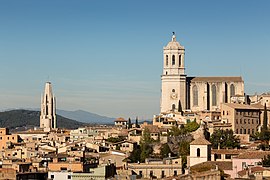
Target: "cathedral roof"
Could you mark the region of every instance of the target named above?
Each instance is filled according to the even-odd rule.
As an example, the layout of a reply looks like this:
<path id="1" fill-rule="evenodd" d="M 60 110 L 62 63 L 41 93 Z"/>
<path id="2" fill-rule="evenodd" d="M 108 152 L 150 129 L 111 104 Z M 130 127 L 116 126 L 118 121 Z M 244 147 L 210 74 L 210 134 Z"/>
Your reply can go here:
<path id="1" fill-rule="evenodd" d="M 173 32 L 172 40 L 168 43 L 166 47 L 163 48 L 166 49 L 184 49 L 184 46 L 181 46 L 180 43 L 176 41 L 176 37 L 174 33 Z"/>
<path id="2" fill-rule="evenodd" d="M 204 81 L 209 82 L 243 82 L 243 80 L 241 76 L 236 76 L 228 77 L 230 76 L 226 76 L 224 77 L 195 77 L 191 79 L 191 82 L 200 82 Z"/>
<path id="3" fill-rule="evenodd" d="M 196 139 L 191 142 L 190 145 L 210 145 L 212 144 L 203 137 L 200 137 Z"/>
<path id="4" fill-rule="evenodd" d="M 258 109 L 260 108 L 249 105 L 244 104 L 232 103 L 224 103 L 224 105 L 228 106 L 235 109 L 243 109 L 256 110 L 260 110 Z"/>

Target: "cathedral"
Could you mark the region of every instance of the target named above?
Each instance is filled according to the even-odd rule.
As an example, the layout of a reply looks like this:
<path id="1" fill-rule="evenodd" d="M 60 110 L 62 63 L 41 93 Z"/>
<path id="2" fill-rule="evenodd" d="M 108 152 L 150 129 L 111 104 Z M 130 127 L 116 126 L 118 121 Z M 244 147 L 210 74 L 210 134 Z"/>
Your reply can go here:
<path id="1" fill-rule="evenodd" d="M 241 76 L 231 77 L 188 77 L 185 73 L 185 48 L 178 42 L 177 42 L 175 34 L 173 33 L 172 39 L 163 49 L 163 72 L 161 76 L 162 85 L 161 88 L 161 98 L 160 113 L 167 113 L 172 112 L 180 106 L 183 110 L 190 110 L 194 112 L 203 111 L 216 111 L 220 110 L 221 103 L 231 103 L 231 97 L 238 96 L 244 96 L 244 82 Z"/>

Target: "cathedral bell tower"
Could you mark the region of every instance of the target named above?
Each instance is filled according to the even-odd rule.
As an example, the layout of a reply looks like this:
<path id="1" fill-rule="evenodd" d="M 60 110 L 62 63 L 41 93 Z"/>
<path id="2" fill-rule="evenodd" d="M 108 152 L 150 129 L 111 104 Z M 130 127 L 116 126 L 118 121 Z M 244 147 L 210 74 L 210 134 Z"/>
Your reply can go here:
<path id="1" fill-rule="evenodd" d="M 41 105 L 40 124 L 40 128 L 43 128 L 45 132 L 46 131 L 50 131 L 52 128 L 56 128 L 56 105 L 55 98 L 52 92 L 52 86 L 50 82 L 46 82 L 45 87 L 45 89 L 43 97 L 41 99 Z"/>
<path id="2" fill-rule="evenodd" d="M 161 92 L 162 90 L 161 97 L 161 113 L 165 112 L 169 112 L 177 110 L 180 101 L 182 109 L 186 109 L 186 78 L 185 69 L 184 65 L 185 51 L 184 47 L 180 45 L 180 43 L 176 41 L 176 37 L 174 31 L 173 33 L 172 40 L 168 43 L 166 47 L 163 48 L 163 73 L 161 76 L 162 83 Z"/>

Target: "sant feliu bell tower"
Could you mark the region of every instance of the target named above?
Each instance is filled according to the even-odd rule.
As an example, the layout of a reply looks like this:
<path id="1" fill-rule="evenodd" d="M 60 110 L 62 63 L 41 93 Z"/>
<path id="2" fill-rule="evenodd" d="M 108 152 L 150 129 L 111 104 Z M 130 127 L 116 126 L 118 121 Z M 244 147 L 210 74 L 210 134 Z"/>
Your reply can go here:
<path id="1" fill-rule="evenodd" d="M 40 128 L 43 128 L 45 132 L 46 131 L 50 131 L 52 128 L 56 128 L 56 103 L 54 95 L 53 95 L 51 82 L 46 82 L 45 87 L 44 93 L 42 97 L 41 98 L 41 105 L 40 124 Z"/>
<path id="2" fill-rule="evenodd" d="M 163 72 L 161 76 L 162 83 L 161 92 L 162 90 L 161 97 L 161 113 L 173 111 L 177 109 L 180 101 L 182 109 L 186 109 L 186 78 L 184 62 L 185 55 L 185 51 L 184 47 L 180 45 L 180 43 L 176 41 L 176 37 L 174 31 L 170 42 L 163 49 Z"/>

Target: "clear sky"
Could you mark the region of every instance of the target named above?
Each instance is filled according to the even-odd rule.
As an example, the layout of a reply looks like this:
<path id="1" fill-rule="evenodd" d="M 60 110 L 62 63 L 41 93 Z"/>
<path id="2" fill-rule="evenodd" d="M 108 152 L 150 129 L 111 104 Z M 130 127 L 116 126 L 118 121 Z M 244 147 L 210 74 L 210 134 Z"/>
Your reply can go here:
<path id="1" fill-rule="evenodd" d="M 39 108 L 41 95 L 46 81 L 51 81 L 57 99 L 57 109 L 74 110 L 80 109 L 107 116 L 133 118 L 148 119 L 159 113 L 162 64 L 162 49 L 171 39 L 172 31 L 176 32 L 177 39 L 186 49 L 185 63 L 187 76 L 243 76 L 245 83 L 245 90 L 247 94 L 268 92 L 270 87 L 270 60 L 269 56 L 270 46 L 270 1 L 266 0 L 257 1 L 251 0 L 206 1 L 196 0 L 189 1 L 139 0 L 134 1 L 122 0 L 113 1 L 109 0 L 48 0 L 44 1 L 28 0 L 17 0 L 7 1 L 2 0 L 0 6 L 0 109 L 17 108 Z"/>

